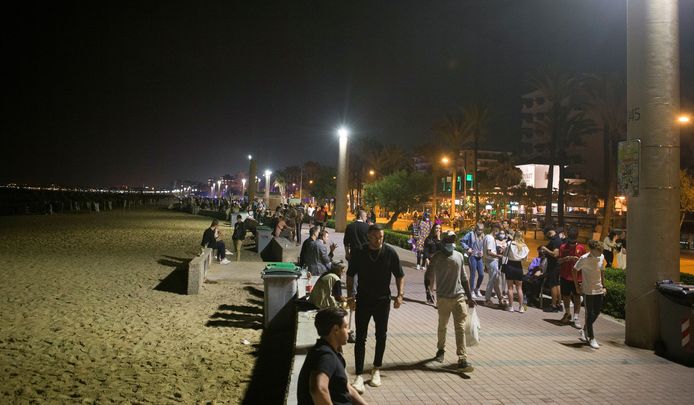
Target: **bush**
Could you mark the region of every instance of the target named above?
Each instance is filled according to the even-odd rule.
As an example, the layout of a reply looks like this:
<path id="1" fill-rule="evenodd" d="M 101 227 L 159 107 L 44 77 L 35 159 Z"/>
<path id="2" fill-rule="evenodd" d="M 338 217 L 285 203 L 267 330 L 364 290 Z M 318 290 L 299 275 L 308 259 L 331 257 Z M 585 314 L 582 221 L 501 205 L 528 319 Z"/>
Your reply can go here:
<path id="1" fill-rule="evenodd" d="M 407 250 L 411 250 L 411 247 L 408 241 L 410 238 L 410 234 L 402 233 L 390 230 L 384 230 L 384 239 L 386 243 L 396 246 L 400 247 Z"/>
<path id="2" fill-rule="evenodd" d="M 605 287 L 608 291 L 605 300 L 602 312 L 620 319 L 625 319 L 626 286 L 626 273 L 622 270 L 609 268 L 605 270 Z M 694 284 L 694 275 L 684 273 L 680 273 L 680 281 L 685 284 Z"/>
<path id="3" fill-rule="evenodd" d="M 335 220 L 333 219 L 328 219 L 326 222 L 326 227 L 329 228 L 335 229 Z"/>

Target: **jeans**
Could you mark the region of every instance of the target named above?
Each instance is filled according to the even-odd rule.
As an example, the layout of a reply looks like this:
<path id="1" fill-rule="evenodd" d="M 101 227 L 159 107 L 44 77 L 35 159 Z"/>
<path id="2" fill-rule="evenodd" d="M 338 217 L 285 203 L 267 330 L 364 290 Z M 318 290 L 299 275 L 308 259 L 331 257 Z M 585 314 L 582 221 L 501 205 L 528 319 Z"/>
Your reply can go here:
<path id="1" fill-rule="evenodd" d="M 302 222 L 297 220 L 296 225 L 296 239 L 297 243 L 301 243 L 301 236 Z"/>
<path id="2" fill-rule="evenodd" d="M 387 330 L 390 308 L 390 299 L 385 299 L 377 301 L 365 302 L 361 301 L 357 298 L 355 317 L 356 336 L 355 349 L 355 369 L 357 376 L 363 373 L 365 354 L 365 346 L 370 319 L 373 317 L 375 325 L 375 333 L 376 343 L 373 363 L 374 367 L 381 367 L 386 346 Z"/>
<path id="3" fill-rule="evenodd" d="M 478 292 L 484 278 L 484 265 L 482 257 L 471 256 L 469 257 L 470 271 L 470 284 L 472 291 Z M 477 284 L 475 282 L 477 276 Z"/>
<path id="4" fill-rule="evenodd" d="M 486 265 L 489 275 L 489 279 L 485 293 L 485 300 L 490 301 L 492 297 L 492 289 L 494 290 L 500 303 L 502 299 L 502 294 L 500 288 L 500 278 L 499 261 L 495 260 Z"/>
<path id="5" fill-rule="evenodd" d="M 225 245 L 223 241 L 217 241 L 214 247 L 215 250 L 216 248 L 216 258 L 221 261 L 225 259 L 226 251 Z"/>
<path id="6" fill-rule="evenodd" d="M 416 254 L 417 265 L 424 266 L 425 264 L 424 255 L 423 251 L 418 250 L 417 249 Z"/>
<path id="7" fill-rule="evenodd" d="M 460 360 L 467 360 L 467 356 L 464 330 L 466 319 L 468 315 L 468 306 L 463 295 L 457 298 L 450 298 L 438 297 L 437 301 L 438 317 L 438 327 L 437 334 L 438 338 L 437 345 L 437 350 L 445 350 L 447 327 L 451 313 L 453 315 L 456 345 L 456 353 Z"/>
<path id="8" fill-rule="evenodd" d="M 585 334 L 588 339 L 592 339 L 596 336 L 594 336 L 593 324 L 600 314 L 602 309 L 604 294 L 597 295 L 584 295 L 585 311 L 585 327 L 584 325 Z"/>

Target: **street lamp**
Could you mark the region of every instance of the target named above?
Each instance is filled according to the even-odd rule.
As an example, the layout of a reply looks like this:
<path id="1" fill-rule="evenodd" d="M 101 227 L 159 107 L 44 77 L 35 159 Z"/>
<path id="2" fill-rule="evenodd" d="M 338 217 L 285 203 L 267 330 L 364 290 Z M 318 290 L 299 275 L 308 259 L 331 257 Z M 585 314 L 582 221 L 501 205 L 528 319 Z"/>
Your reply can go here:
<path id="1" fill-rule="evenodd" d="M 265 173 L 265 198 L 268 209 L 270 206 L 269 194 L 270 192 L 270 176 L 272 172 L 269 170 L 265 170 L 264 175 Z"/>
<path id="2" fill-rule="evenodd" d="M 258 184 L 257 179 L 256 161 L 249 153 L 248 157 L 249 161 L 249 188 L 248 186 L 249 194 L 248 201 L 252 209 L 252 205 L 255 199 L 255 195 L 257 191 Z"/>
<path id="3" fill-rule="evenodd" d="M 338 162 L 336 199 L 335 202 L 335 232 L 344 232 L 347 220 L 347 200 L 348 176 L 347 143 L 349 134 L 349 130 L 343 126 L 336 131 L 339 138 L 339 149 Z"/>
<path id="4" fill-rule="evenodd" d="M 680 115 L 677 119 L 678 123 L 682 125 L 689 124 L 691 121 L 691 117 L 683 114 L 684 115 Z"/>
<path id="5" fill-rule="evenodd" d="M 243 177 L 241 181 L 242 183 L 242 188 L 241 199 L 243 200 L 245 192 L 245 188 L 246 182 L 247 180 L 244 178 Z"/>

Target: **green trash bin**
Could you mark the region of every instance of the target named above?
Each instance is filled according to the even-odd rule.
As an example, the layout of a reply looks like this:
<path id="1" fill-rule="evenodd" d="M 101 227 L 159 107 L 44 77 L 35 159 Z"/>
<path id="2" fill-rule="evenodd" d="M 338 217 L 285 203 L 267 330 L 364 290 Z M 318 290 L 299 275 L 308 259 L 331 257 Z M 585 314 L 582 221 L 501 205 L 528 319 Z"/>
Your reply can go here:
<path id="1" fill-rule="evenodd" d="M 656 353 L 684 365 L 694 366 L 694 342 L 691 337 L 694 313 L 694 286 L 668 281 L 656 283 L 659 294 L 660 323 L 661 341 L 656 343 Z"/>
<path id="2" fill-rule="evenodd" d="M 297 295 L 298 289 L 297 279 L 301 276 L 301 272 L 299 268 L 293 264 L 289 263 L 269 263 L 261 273 L 264 284 L 264 328 L 269 329 L 289 328 L 295 316 L 295 306 L 293 302 Z"/>

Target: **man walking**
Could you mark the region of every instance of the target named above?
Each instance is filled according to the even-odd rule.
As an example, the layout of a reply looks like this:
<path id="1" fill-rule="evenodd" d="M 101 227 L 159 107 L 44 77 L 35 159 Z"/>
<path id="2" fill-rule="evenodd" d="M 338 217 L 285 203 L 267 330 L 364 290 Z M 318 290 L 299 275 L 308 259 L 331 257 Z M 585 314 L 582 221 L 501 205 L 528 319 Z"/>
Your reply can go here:
<path id="1" fill-rule="evenodd" d="M 463 250 L 467 252 L 469 258 L 470 268 L 470 285 L 472 289 L 472 299 L 481 299 L 482 297 L 479 290 L 481 286 L 484 276 L 483 248 L 484 236 L 484 224 L 479 222 L 475 225 L 474 229 L 470 231 L 462 238 L 461 243 Z"/>
<path id="2" fill-rule="evenodd" d="M 347 343 L 348 329 L 347 314 L 345 310 L 340 308 L 330 307 L 320 310 L 316 315 L 314 323 L 320 337 L 315 344 L 309 351 L 300 372 L 297 387 L 297 401 L 298 405 L 319 404 L 367 404 L 364 400 L 348 382 L 345 369 L 346 363 L 341 353 L 341 348 Z"/>
<path id="3" fill-rule="evenodd" d="M 475 302 L 471 297 L 471 289 L 464 268 L 464 256 L 459 252 L 454 250 L 456 236 L 455 232 L 447 231 L 442 240 L 442 250 L 433 255 L 430 265 L 427 269 L 425 276 L 431 285 L 436 284 L 438 318 L 438 335 L 437 350 L 435 359 L 438 363 L 444 361 L 447 326 L 451 313 L 453 317 L 456 343 L 456 353 L 458 357 L 458 370 L 469 373 L 475 369 L 468 363 L 467 356 L 464 329 L 469 310 L 475 306 Z"/>
<path id="4" fill-rule="evenodd" d="M 240 261 L 241 251 L 242 246 L 246 236 L 246 231 L 244 223 L 241 215 L 237 215 L 236 219 L 236 223 L 234 225 L 234 230 L 232 236 L 233 241 L 236 253 L 236 262 Z"/>
<path id="5" fill-rule="evenodd" d="M 540 250 L 547 260 L 546 279 L 546 283 L 550 288 L 552 301 L 552 305 L 548 312 L 561 312 L 560 290 L 559 271 L 559 264 L 558 260 L 559 256 L 559 249 L 561 246 L 561 239 L 555 228 L 549 228 L 544 232 L 549 241 L 546 246 L 541 246 Z"/>
<path id="6" fill-rule="evenodd" d="M 395 250 L 384 243 L 384 231 L 382 225 L 376 224 L 370 226 L 368 232 L 368 244 L 366 249 L 352 252 L 347 275 L 347 292 L 351 296 L 353 289 L 354 277 L 357 276 L 359 281 L 357 288 L 356 302 L 352 301 L 351 305 L 355 312 L 356 331 L 355 360 L 356 378 L 352 384 L 359 394 L 364 393 L 364 381 L 362 375 L 364 366 L 366 338 L 370 319 L 374 318 L 376 343 L 370 386 L 377 387 L 381 385 L 380 369 L 385 351 L 391 297 L 390 284 L 392 275 L 396 278 L 397 294 L 393 306 L 396 310 L 402 305 L 404 294 L 404 275 L 399 258 Z"/>

